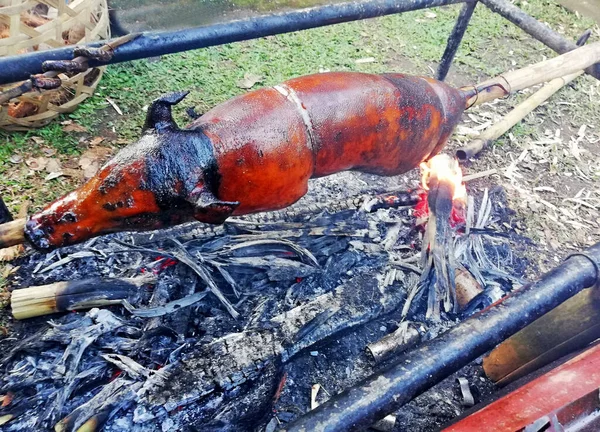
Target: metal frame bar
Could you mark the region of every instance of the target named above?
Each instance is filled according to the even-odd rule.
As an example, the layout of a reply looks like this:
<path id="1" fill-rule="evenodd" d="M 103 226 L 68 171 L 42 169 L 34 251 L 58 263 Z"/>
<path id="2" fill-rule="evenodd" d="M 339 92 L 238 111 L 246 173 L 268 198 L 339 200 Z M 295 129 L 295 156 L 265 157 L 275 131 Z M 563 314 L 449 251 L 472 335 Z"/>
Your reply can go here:
<path id="1" fill-rule="evenodd" d="M 492 11 L 500 15 L 551 49 L 560 54 L 573 50 L 577 48 L 577 44 L 564 38 L 558 33 L 540 22 L 506 0 L 481 0 L 482 3 Z M 586 72 L 600 80 L 600 62 L 585 70 Z"/>
<path id="2" fill-rule="evenodd" d="M 436 74 L 436 80 L 444 81 L 465 33 L 475 8 L 477 4 L 477 0 L 475 1 L 467 2 L 463 5 L 451 34 L 448 39 L 447 44 Z"/>
<path id="3" fill-rule="evenodd" d="M 254 18 L 176 31 L 150 32 L 142 33 L 140 37 L 116 49 L 113 58 L 108 62 L 90 61 L 90 66 L 95 66 L 122 62 L 246 40 L 307 29 L 433 7 L 460 3 L 464 3 L 453 30 L 448 39 L 447 45 L 436 74 L 437 79 L 444 80 L 447 74 L 467 28 L 478 0 L 365 0 L 353 2 L 336 4 L 277 14 L 266 15 Z M 481 0 L 488 8 L 502 16 L 560 54 L 576 48 L 576 44 L 566 39 L 505 0 Z M 30 76 L 41 72 L 43 62 L 49 60 L 67 60 L 73 58 L 73 46 L 21 55 L 0 58 L 0 85 L 27 80 Z M 600 80 L 600 63 L 585 70 L 590 74 Z M 88 47 L 99 47 L 101 42 L 88 44 Z"/>
<path id="4" fill-rule="evenodd" d="M 364 0 L 317 7 L 284 13 L 267 15 L 249 19 L 176 31 L 146 32 L 136 39 L 116 49 L 113 57 L 108 63 L 89 62 L 90 66 L 117 63 L 229 43 L 324 26 L 428 8 L 465 2 L 467 0 Z M 30 75 L 42 72 L 41 67 L 43 62 L 49 60 L 67 60 L 73 58 L 73 46 L 31 53 L 23 55 L 0 58 L 0 85 L 29 79 Z M 90 47 L 99 47 L 102 43 L 98 42 L 86 45 Z"/>
<path id="5" fill-rule="evenodd" d="M 562 264 L 546 274 L 536 282 L 528 284 L 506 297 L 500 302 L 465 320 L 440 336 L 430 340 L 401 357 L 386 370 L 372 375 L 356 385 L 333 397 L 315 409 L 300 417 L 284 430 L 291 432 L 309 431 L 314 432 L 342 432 L 363 430 L 457 371 L 501 342 L 583 289 L 597 284 L 600 277 L 600 242 L 581 253 L 572 255 Z"/>

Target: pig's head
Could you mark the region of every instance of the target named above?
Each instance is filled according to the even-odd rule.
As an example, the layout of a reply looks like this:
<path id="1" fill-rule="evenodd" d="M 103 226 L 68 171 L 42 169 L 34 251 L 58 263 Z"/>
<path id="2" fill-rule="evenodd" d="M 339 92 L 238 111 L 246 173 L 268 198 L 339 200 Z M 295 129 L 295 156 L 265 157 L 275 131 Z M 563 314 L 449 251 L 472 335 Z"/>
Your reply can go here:
<path id="1" fill-rule="evenodd" d="M 143 135 L 140 140 L 123 149 L 83 186 L 59 199 L 31 217 L 25 228 L 25 236 L 33 246 L 41 250 L 48 250 L 81 242 L 99 235 L 112 232 L 156 229 L 185 222 L 194 219 L 210 223 L 222 223 L 233 211 L 239 203 L 219 201 L 212 192 L 219 177 L 211 143 L 201 131 L 180 130 L 173 121 L 171 115 L 171 106 L 183 99 L 187 93 L 174 93 L 156 100 L 149 109 Z"/>

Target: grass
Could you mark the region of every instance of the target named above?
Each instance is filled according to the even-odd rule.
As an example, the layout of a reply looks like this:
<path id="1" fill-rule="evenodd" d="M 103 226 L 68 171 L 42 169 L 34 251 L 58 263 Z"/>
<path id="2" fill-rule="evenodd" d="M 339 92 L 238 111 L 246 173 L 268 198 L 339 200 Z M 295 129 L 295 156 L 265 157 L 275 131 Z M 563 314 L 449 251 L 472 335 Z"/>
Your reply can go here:
<path id="1" fill-rule="evenodd" d="M 144 108 L 156 97 L 168 91 L 190 89 L 192 94 L 176 109 L 176 118 L 181 125 L 189 121 L 183 109 L 192 105 L 200 113 L 217 104 L 244 91 L 235 84 L 248 72 L 264 77 L 260 85 L 271 85 L 295 76 L 317 72 L 322 69 L 373 72 L 397 71 L 431 75 L 431 69 L 442 55 L 446 40 L 461 7 L 457 5 L 344 24 L 166 56 L 156 61 L 138 61 L 109 67 L 94 96 L 89 98 L 76 112 L 61 118 L 73 120 L 89 129 L 87 134 L 64 132 L 59 122 L 28 133 L 0 133 L 0 192 L 11 209 L 16 210 L 24 199 L 32 200 L 34 210 L 74 186 L 76 181 L 63 178 L 44 183 L 45 172 L 30 172 L 23 164 L 15 166 L 8 161 L 13 154 L 21 154 L 24 158 L 41 155 L 43 147 L 53 147 L 62 161 L 75 160 L 86 148 L 90 138 L 97 135 L 107 136 L 112 144 L 133 140 L 138 136 L 144 117 Z M 523 66 L 553 54 L 539 43 L 532 40 L 520 30 L 479 4 L 455 61 L 454 70 L 471 81 L 495 75 L 510 68 Z M 566 37 L 573 39 L 592 23 L 588 20 L 582 20 L 551 1 L 533 0 L 521 4 L 524 10 L 564 32 Z M 105 100 L 109 96 L 125 113 L 118 117 Z M 374 63 L 357 64 L 356 59 L 374 57 Z M 40 137 L 44 142 L 38 145 L 32 137 Z M 588 107 L 597 113 L 599 107 Z M 437 14 L 434 19 L 427 11 Z"/>

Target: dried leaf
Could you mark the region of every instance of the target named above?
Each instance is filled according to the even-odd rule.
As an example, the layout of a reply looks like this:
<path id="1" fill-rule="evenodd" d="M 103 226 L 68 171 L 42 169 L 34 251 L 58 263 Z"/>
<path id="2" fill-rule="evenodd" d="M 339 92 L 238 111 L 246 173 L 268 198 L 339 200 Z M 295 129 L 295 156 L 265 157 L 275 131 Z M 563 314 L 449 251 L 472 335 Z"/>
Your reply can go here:
<path id="1" fill-rule="evenodd" d="M 456 129 L 456 134 L 462 136 L 476 137 L 482 134 L 477 130 L 478 129 L 467 127 L 462 125 L 458 125 Z"/>
<path id="2" fill-rule="evenodd" d="M 83 175 L 85 179 L 89 179 L 95 175 L 99 168 L 99 164 L 98 160 L 86 157 L 82 157 L 79 162 L 79 164 L 83 171 Z"/>
<path id="3" fill-rule="evenodd" d="M 108 148 L 102 147 L 94 147 L 84 152 L 79 161 L 79 165 L 83 171 L 83 175 L 86 180 L 94 176 L 98 170 L 102 161 L 106 159 L 112 152 L 112 150 Z"/>
<path id="4" fill-rule="evenodd" d="M 358 64 L 362 64 L 375 62 L 377 60 L 373 57 L 365 57 L 367 58 L 362 58 L 355 60 L 355 63 Z"/>
<path id="5" fill-rule="evenodd" d="M 0 249 L 0 262 L 5 262 L 14 260 L 25 252 L 25 249 L 23 245 L 18 245 L 3 249 Z M 7 270 L 5 277 L 7 277 L 12 269 L 9 267 Z M 6 398 L 1 405 L 4 406 L 6 401 Z"/>
<path id="6" fill-rule="evenodd" d="M 46 141 L 42 138 L 37 136 L 32 136 L 31 139 L 35 143 L 39 145 L 46 143 L 44 142 Z"/>
<path id="7" fill-rule="evenodd" d="M 35 171 L 39 171 L 44 170 L 49 160 L 44 157 L 39 157 L 37 158 L 31 158 L 26 160 L 26 165 L 31 169 Z"/>
<path id="8" fill-rule="evenodd" d="M 123 113 L 119 106 L 111 99 L 107 97 L 106 99 L 107 101 L 119 115 L 123 115 Z"/>
<path id="9" fill-rule="evenodd" d="M 92 139 L 89 144 L 92 147 L 94 147 L 101 143 L 105 138 L 103 137 L 97 136 L 93 138 Z"/>
<path id="10" fill-rule="evenodd" d="M 63 176 L 75 178 L 79 178 L 83 179 L 84 175 L 82 171 L 77 169 L 67 168 L 63 168 L 61 172 Z"/>
<path id="11" fill-rule="evenodd" d="M 81 157 L 83 158 L 96 159 L 102 161 L 106 160 L 113 152 L 112 148 L 104 147 L 94 147 L 87 150 L 83 153 Z"/>
<path id="12" fill-rule="evenodd" d="M 42 148 L 42 152 L 43 152 L 45 156 L 50 157 L 56 154 L 56 149 L 52 148 L 44 147 L 46 148 Z"/>
<path id="13" fill-rule="evenodd" d="M 252 88 L 255 84 L 261 82 L 263 78 L 259 75 L 254 74 L 250 73 L 246 73 L 243 79 L 237 82 L 237 86 L 244 89 L 248 89 Z"/>
<path id="14" fill-rule="evenodd" d="M 84 180 L 85 179 L 87 180 L 93 177 L 97 172 L 99 168 L 99 166 L 98 162 L 93 162 L 93 163 L 86 167 L 83 171 Z"/>
<path id="15" fill-rule="evenodd" d="M 47 181 L 49 181 L 57 178 L 62 176 L 63 174 L 62 170 L 57 172 L 52 172 L 47 175 L 44 180 Z"/>
<path id="16" fill-rule="evenodd" d="M 62 131 L 67 132 L 87 132 L 86 128 L 76 123 L 72 123 L 68 124 L 62 128 Z"/>
<path id="17" fill-rule="evenodd" d="M 13 154 L 9 159 L 10 162 L 14 164 L 18 164 L 23 162 L 23 158 L 22 156 L 17 154 Z"/>

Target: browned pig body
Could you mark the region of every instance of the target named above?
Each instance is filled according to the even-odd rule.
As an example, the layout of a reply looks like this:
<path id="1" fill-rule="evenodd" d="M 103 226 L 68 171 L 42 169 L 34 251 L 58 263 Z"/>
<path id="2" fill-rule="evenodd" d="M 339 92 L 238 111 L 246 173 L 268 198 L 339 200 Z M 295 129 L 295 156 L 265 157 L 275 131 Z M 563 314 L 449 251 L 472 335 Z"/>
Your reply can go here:
<path id="1" fill-rule="evenodd" d="M 459 120 L 467 102 L 462 92 L 433 79 L 397 74 L 376 75 L 347 72 L 312 75 L 293 79 L 279 85 L 250 92 L 218 105 L 184 129 L 178 128 L 171 118 L 171 107 L 185 97 L 186 93 L 173 93 L 157 100 L 150 107 L 142 139 L 124 149 L 84 186 L 62 198 L 31 218 L 26 227 L 26 235 L 36 248 L 47 249 L 72 244 L 108 232 L 159 228 L 195 219 L 210 223 L 222 223 L 229 216 L 279 209 L 294 203 L 307 192 L 309 179 L 347 170 L 356 170 L 383 175 L 403 174 L 439 151 Z"/>

